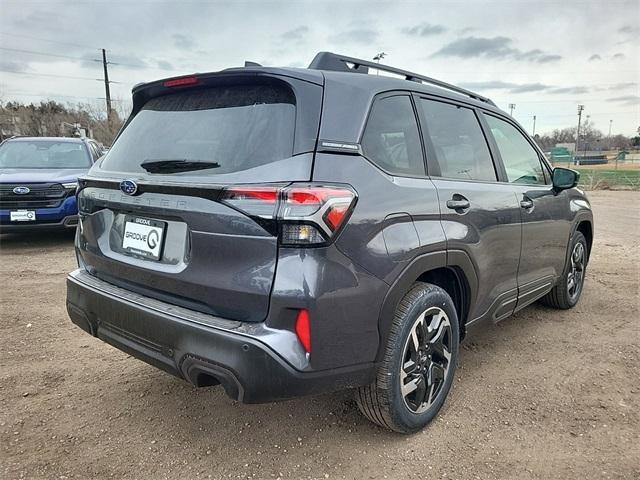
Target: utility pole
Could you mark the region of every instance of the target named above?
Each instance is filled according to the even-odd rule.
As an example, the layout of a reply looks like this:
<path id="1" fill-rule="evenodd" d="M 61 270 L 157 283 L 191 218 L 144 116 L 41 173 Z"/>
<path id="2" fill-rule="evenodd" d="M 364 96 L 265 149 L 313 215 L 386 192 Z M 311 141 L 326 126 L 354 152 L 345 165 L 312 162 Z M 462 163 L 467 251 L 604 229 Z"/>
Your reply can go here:
<path id="1" fill-rule="evenodd" d="M 513 110 L 515 109 L 516 105 L 512 103 L 511 102 L 508 106 L 510 110 L 510 116 L 513 116 Z"/>
<path id="2" fill-rule="evenodd" d="M 611 136 L 612 124 L 613 120 L 610 120 L 609 123 L 608 140 L 608 144 L 607 146 L 610 151 L 611 148 Z"/>
<path id="3" fill-rule="evenodd" d="M 536 119 L 536 115 L 533 115 L 533 122 L 532 137 L 535 137 Z"/>
<path id="4" fill-rule="evenodd" d="M 579 151 L 579 145 L 581 118 L 582 112 L 584 109 L 584 105 L 578 105 L 578 122 L 576 135 L 575 150 L 575 154 L 577 155 Z M 570 160 L 569 162 L 569 167 L 570 165 Z"/>
<path id="5" fill-rule="evenodd" d="M 111 102 L 109 80 L 108 73 L 108 69 L 107 67 L 108 63 L 106 57 L 106 50 L 102 48 L 102 59 L 104 74 L 104 80 L 106 100 L 107 114 L 107 125 L 110 125 L 112 115 Z"/>
<path id="6" fill-rule="evenodd" d="M 583 143 L 583 157 L 586 157 L 586 153 L 588 145 L 586 139 L 586 134 L 583 136 L 585 137 L 585 141 Z M 587 115 L 585 125 L 589 125 L 590 115 Z"/>

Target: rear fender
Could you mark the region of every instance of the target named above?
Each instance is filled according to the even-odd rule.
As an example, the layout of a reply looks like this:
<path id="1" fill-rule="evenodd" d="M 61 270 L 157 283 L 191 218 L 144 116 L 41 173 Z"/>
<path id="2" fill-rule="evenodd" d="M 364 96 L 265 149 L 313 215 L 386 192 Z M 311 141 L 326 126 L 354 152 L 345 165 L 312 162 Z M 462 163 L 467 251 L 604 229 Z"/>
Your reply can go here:
<path id="1" fill-rule="evenodd" d="M 388 290 L 382 305 L 379 318 L 379 330 L 380 342 L 375 362 L 380 362 L 382 359 L 397 306 L 407 292 L 420 276 L 430 271 L 444 267 L 457 267 L 465 276 L 468 286 L 469 302 L 466 311 L 470 311 L 475 301 L 477 289 L 477 276 L 471 260 L 465 252 L 456 250 L 448 252 L 442 250 L 418 256 L 405 268 Z M 459 320 L 463 326 L 466 319 L 463 318 Z"/>

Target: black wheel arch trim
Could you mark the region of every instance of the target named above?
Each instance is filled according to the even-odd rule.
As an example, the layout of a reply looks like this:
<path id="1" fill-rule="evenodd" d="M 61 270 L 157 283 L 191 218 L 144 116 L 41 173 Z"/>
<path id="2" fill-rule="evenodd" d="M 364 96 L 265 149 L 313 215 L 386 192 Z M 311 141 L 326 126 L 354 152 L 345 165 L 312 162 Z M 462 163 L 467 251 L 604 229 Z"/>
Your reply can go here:
<path id="1" fill-rule="evenodd" d="M 465 299 L 467 305 L 465 314 L 468 314 L 475 301 L 478 285 L 477 275 L 473 263 L 466 252 L 459 250 L 442 250 L 424 254 L 414 258 L 405 268 L 390 287 L 383 301 L 378 321 L 379 344 L 375 362 L 381 361 L 385 350 L 390 329 L 397 306 L 400 301 L 420 276 L 431 271 L 442 268 L 456 268 L 464 275 L 465 279 L 460 279 L 458 273 L 454 271 L 458 281 L 466 281 L 469 299 Z M 460 332 L 464 330 L 464 321 L 467 319 L 459 318 Z"/>
<path id="2" fill-rule="evenodd" d="M 591 211 L 582 211 L 577 213 L 573 221 L 571 232 L 567 241 L 567 247 L 565 259 L 565 267 L 569 259 L 571 252 L 571 240 L 578 229 L 579 225 L 585 222 L 589 224 L 591 231 L 592 238 L 591 239 L 591 243 L 587 245 L 587 264 L 590 258 L 592 248 L 594 231 L 593 218 Z M 586 239 L 588 243 L 590 239 Z"/>

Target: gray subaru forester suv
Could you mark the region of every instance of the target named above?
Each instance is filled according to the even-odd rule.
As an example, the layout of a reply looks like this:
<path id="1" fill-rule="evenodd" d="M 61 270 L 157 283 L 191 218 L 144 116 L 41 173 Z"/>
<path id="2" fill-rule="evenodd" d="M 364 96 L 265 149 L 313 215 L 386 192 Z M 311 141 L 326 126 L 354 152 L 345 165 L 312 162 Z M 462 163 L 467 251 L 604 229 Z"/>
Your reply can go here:
<path id="1" fill-rule="evenodd" d="M 427 424 L 441 408 L 450 389 L 459 355 L 459 341 L 485 319 L 496 323 L 537 300 L 556 308 L 572 308 L 580 298 L 593 237 L 593 220 L 589 201 L 577 187 L 578 173 L 552 166 L 520 126 L 485 97 L 422 75 L 322 51 L 307 69 L 261 67 L 255 64 L 219 72 L 167 79 L 136 86 L 133 90 L 133 111 L 110 151 L 80 180 L 77 194 L 80 220 L 75 243 L 79 268 L 68 276 L 67 310 L 72 321 L 87 332 L 136 357 L 199 386 L 221 385 L 229 396 L 243 402 L 265 402 L 353 387 L 361 412 L 376 424 L 400 432 L 415 432 Z M 370 75 L 374 67 L 385 75 Z"/>

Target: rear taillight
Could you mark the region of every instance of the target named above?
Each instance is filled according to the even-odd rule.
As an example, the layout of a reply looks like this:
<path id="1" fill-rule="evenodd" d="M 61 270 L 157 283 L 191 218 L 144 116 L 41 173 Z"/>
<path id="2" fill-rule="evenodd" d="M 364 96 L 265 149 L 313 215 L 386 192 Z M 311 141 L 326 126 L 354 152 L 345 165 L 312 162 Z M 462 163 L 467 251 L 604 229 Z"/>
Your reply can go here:
<path id="1" fill-rule="evenodd" d="M 223 202 L 241 211 L 260 218 L 266 219 L 270 219 L 275 217 L 280 191 L 280 187 L 258 186 L 239 186 L 227 188 L 223 193 L 222 198 Z"/>
<path id="2" fill-rule="evenodd" d="M 287 187 L 275 186 L 236 186 L 226 189 L 223 193 L 221 201 L 226 204 L 251 216 L 263 220 L 272 220 L 278 223 L 281 245 L 304 245 L 315 246 L 328 243 L 345 222 L 354 206 L 356 198 L 355 192 L 350 187 L 303 184 L 293 184 Z"/>
<path id="3" fill-rule="evenodd" d="M 281 244 L 298 245 L 314 245 L 326 243 L 343 224 L 346 219 L 355 200 L 355 194 L 351 189 L 344 187 L 304 185 L 294 185 L 283 189 L 282 204 L 279 211 L 279 218 L 282 222 L 281 229 Z"/>

